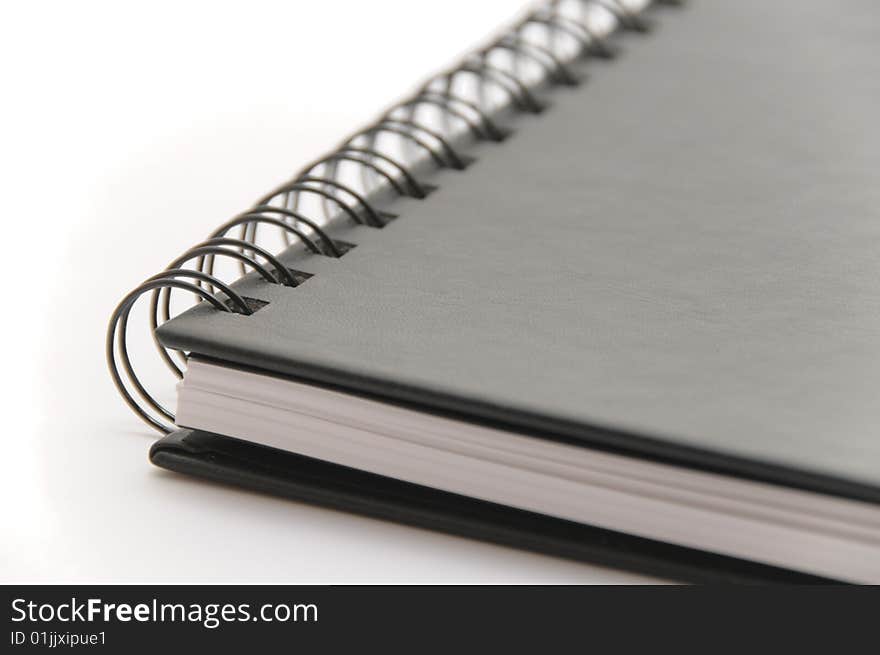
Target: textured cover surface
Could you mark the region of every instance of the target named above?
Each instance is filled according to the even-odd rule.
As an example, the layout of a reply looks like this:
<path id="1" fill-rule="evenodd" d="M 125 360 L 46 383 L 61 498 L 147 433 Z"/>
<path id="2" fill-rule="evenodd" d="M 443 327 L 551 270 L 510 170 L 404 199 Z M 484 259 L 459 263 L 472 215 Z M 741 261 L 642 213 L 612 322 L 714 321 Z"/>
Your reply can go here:
<path id="1" fill-rule="evenodd" d="M 398 522 L 573 559 L 645 572 L 672 580 L 696 582 L 785 583 L 816 583 L 824 579 L 626 535 L 505 507 L 386 478 L 257 445 L 198 431 L 180 430 L 157 442 L 151 450 L 151 461 L 164 468 L 291 498 Z"/>
<path id="2" fill-rule="evenodd" d="M 592 64 L 590 81 L 578 88 L 553 90 L 548 112 L 516 120 L 510 140 L 473 149 L 477 162 L 464 172 L 444 172 L 429 179 L 441 188 L 427 199 L 394 201 L 388 207 L 401 216 L 384 229 L 352 228 L 344 237 L 359 246 L 337 261 L 308 255 L 295 264 L 315 276 L 296 290 L 245 280 L 245 292 L 270 303 L 249 318 L 197 308 L 160 328 L 162 342 L 208 356 L 540 434 L 877 501 L 880 497 L 880 403 L 880 129 L 880 5 L 872 2 L 695 1 L 665 16 L 653 34 L 626 40 L 626 52 L 612 63 Z"/>

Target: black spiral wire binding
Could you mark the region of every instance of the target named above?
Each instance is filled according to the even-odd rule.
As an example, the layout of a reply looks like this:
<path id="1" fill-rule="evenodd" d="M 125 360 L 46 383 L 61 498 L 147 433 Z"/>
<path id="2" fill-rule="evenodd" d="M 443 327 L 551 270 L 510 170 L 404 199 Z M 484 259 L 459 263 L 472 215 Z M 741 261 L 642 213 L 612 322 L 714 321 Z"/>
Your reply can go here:
<path id="1" fill-rule="evenodd" d="M 516 23 L 508 33 L 482 47 L 455 66 L 438 74 L 371 124 L 343 141 L 334 151 L 302 168 L 291 180 L 259 199 L 252 207 L 222 224 L 206 239 L 181 254 L 161 272 L 147 279 L 123 298 L 110 317 L 105 347 L 111 377 L 126 403 L 146 423 L 164 434 L 174 430 L 174 415 L 149 392 L 136 374 L 130 357 L 127 338 L 130 313 L 140 297 L 150 294 L 149 322 L 160 357 L 177 378 L 183 377 L 188 354 L 164 347 L 154 335 L 159 326 L 171 318 L 171 295 L 174 290 L 184 291 L 221 312 L 249 315 L 255 310 L 244 297 L 215 274 L 215 259 L 223 257 L 233 260 L 243 275 L 250 270 L 268 283 L 296 288 L 302 280 L 275 255 L 257 243 L 258 228 L 277 228 L 287 247 L 299 242 L 307 252 L 317 256 L 341 257 L 346 250 L 325 231 L 322 223 L 299 209 L 300 199 L 310 195 L 358 225 L 382 229 L 396 215 L 375 209 L 367 194 L 338 179 L 338 167 L 348 163 L 377 178 L 380 186 L 398 195 L 422 200 L 436 187 L 418 180 L 411 166 L 377 147 L 380 135 L 395 135 L 438 167 L 462 171 L 474 160 L 454 147 L 448 134 L 417 119 L 419 108 L 432 107 L 440 113 L 445 124 L 458 123 L 475 141 L 502 142 L 511 132 L 495 122 L 493 108 L 485 99 L 491 88 L 505 96 L 512 111 L 540 113 L 546 106 L 535 94 L 518 67 L 526 61 L 539 68 L 546 84 L 577 85 L 581 80 L 554 50 L 555 39 L 563 34 L 577 46 L 577 57 L 612 57 L 616 51 L 610 41 L 594 31 L 582 14 L 573 17 L 562 10 L 567 0 L 549 0 Z M 645 32 L 651 25 L 627 0 L 573 0 L 584 9 L 600 7 L 611 14 L 621 28 Z M 456 91 L 456 82 L 466 75 L 475 78 L 479 91 L 477 100 Z M 549 43 L 538 43 L 525 35 L 535 25 L 546 31 Z M 512 70 L 494 63 L 497 52 L 511 57 Z"/>

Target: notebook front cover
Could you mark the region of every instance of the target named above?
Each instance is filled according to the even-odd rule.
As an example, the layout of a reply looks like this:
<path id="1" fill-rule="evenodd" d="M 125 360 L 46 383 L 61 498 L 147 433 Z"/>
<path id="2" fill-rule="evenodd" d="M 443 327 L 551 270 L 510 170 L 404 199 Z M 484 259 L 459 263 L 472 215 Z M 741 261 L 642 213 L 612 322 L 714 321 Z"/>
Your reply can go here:
<path id="1" fill-rule="evenodd" d="M 384 228 L 349 227 L 344 238 L 358 245 L 339 260 L 311 255 L 297 257 L 294 267 L 314 275 L 296 289 L 246 279 L 240 288 L 268 304 L 249 317 L 198 307 L 159 328 L 163 343 L 235 363 L 510 426 L 514 429 L 856 497 L 880 501 L 880 411 L 876 392 L 880 384 L 880 143 L 876 112 L 880 102 L 880 7 L 867 2 L 749 2 L 693 2 L 663 19 L 654 33 L 626 41 L 626 53 L 612 62 L 590 63 L 590 80 L 575 88 L 557 87 L 547 96 L 553 105 L 542 114 L 518 117 L 510 139 L 469 149 L 476 162 L 464 171 L 441 171 L 428 180 L 440 188 L 424 200 L 400 199 L 382 207 L 400 216 Z"/>

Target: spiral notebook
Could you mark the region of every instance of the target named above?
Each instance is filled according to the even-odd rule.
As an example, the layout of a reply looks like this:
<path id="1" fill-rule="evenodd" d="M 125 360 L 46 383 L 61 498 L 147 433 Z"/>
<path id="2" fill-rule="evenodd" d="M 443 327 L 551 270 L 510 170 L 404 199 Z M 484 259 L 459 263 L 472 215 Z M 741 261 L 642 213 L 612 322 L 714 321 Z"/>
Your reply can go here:
<path id="1" fill-rule="evenodd" d="M 549 2 L 534 8 L 456 65 L 439 73 L 358 133 L 226 223 L 126 297 L 113 315 L 106 343 L 114 381 L 133 410 L 166 435 L 151 448 L 152 463 L 175 471 L 471 537 L 688 580 L 880 582 L 880 257 L 880 129 L 880 7 L 864 2 L 659 2 L 595 1 Z M 161 405 L 136 375 L 126 345 L 129 312 L 139 297 L 148 297 L 160 355 L 179 378 L 176 414 Z M 201 300 L 171 319 L 171 293 Z M 219 275 L 231 263 L 242 275 Z"/>

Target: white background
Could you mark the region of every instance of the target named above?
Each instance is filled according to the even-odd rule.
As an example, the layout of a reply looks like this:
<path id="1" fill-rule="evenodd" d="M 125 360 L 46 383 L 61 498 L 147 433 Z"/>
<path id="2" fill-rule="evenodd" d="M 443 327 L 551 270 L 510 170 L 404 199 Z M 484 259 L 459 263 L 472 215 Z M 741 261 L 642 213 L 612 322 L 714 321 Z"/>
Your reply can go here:
<path id="1" fill-rule="evenodd" d="M 0 113 L 0 214 L 5 235 L 2 324 L 4 429 L 0 454 L 0 582 L 256 582 L 313 583 L 624 582 L 645 578 L 405 527 L 205 483 L 159 470 L 147 463 L 148 446 L 157 436 L 125 408 L 112 386 L 102 358 L 106 319 L 122 295 L 212 229 L 360 126 L 427 75 L 449 63 L 523 8 L 518 0 L 422 2 L 286 0 L 282 2 L 49 2 L 5 3 L 0 11 Z"/>

